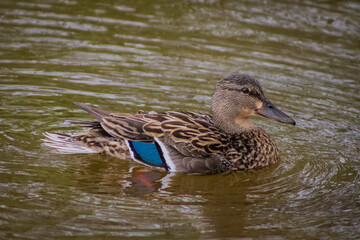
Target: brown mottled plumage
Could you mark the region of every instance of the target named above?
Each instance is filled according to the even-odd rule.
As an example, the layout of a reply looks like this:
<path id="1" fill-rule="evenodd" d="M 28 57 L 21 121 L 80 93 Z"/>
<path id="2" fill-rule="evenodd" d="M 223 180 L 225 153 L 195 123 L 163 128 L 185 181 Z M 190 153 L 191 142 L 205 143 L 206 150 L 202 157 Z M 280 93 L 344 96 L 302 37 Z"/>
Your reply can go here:
<path id="1" fill-rule="evenodd" d="M 295 121 L 279 110 L 266 98 L 258 81 L 247 75 L 238 74 L 227 77 L 217 83 L 215 89 L 212 100 L 212 115 L 194 112 L 178 112 L 172 111 L 159 113 L 153 112 L 139 112 L 135 114 L 125 113 L 111 113 L 107 111 L 90 107 L 81 103 L 75 103 L 96 118 L 97 122 L 80 121 L 92 129 L 76 135 L 68 135 L 57 133 L 46 133 L 45 145 L 52 147 L 63 153 L 106 153 L 118 158 L 131 159 L 153 167 L 170 171 L 208 174 L 212 174 L 236 170 L 251 169 L 271 165 L 279 160 L 279 151 L 274 141 L 264 130 L 254 125 L 248 116 L 258 114 L 281 122 L 295 125 Z"/>

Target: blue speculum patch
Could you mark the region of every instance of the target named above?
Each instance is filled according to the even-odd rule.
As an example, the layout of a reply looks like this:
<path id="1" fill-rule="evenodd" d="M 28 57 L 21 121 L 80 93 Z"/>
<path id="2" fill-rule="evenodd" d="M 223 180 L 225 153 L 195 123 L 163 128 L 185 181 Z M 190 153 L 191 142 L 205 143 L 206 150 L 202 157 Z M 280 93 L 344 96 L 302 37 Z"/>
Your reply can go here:
<path id="1" fill-rule="evenodd" d="M 134 154 L 134 157 L 138 160 L 143 162 L 147 164 L 159 167 L 165 167 L 164 163 L 162 159 L 162 153 L 160 149 L 157 147 L 155 142 L 145 142 L 129 141 L 129 143 L 130 147 Z"/>

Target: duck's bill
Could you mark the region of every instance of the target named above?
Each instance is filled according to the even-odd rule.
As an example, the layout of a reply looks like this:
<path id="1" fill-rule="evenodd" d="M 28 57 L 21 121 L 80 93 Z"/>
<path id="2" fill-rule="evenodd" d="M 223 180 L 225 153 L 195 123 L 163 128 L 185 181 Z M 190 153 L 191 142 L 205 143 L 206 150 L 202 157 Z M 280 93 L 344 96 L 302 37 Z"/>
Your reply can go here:
<path id="1" fill-rule="evenodd" d="M 295 125 L 296 124 L 295 120 L 291 118 L 283 112 L 280 110 L 270 102 L 265 103 L 267 104 L 263 104 L 263 106 L 259 109 L 256 111 L 258 115 L 260 115 L 277 121 L 281 123 L 290 124 Z"/>

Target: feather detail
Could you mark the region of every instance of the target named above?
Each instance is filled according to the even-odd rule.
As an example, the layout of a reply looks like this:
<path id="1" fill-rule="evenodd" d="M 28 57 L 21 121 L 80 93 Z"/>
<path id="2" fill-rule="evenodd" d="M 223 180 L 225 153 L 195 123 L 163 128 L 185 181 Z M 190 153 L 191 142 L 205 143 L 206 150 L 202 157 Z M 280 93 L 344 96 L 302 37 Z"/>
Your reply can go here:
<path id="1" fill-rule="evenodd" d="M 46 138 L 43 141 L 45 146 L 53 148 L 55 150 L 60 153 L 65 154 L 73 154 L 92 153 L 100 153 L 87 147 L 81 145 L 75 142 L 71 141 L 71 136 L 69 135 L 57 133 L 46 132 L 43 134 Z"/>
<path id="2" fill-rule="evenodd" d="M 225 153 L 230 141 L 229 136 L 209 123 L 204 121 L 202 118 L 194 118 L 194 113 L 176 112 L 167 112 L 165 116 L 167 116 L 166 120 L 162 122 L 159 122 L 155 120 L 150 121 L 142 127 L 147 135 L 159 138 L 164 138 L 164 142 L 178 150 L 182 154 L 195 157 L 206 156 L 212 153 Z"/>
<path id="3" fill-rule="evenodd" d="M 102 119 L 101 125 L 104 129 L 106 131 L 111 135 L 118 138 L 123 138 L 136 141 L 153 141 L 153 138 L 145 134 L 142 128 L 145 123 L 146 125 L 146 121 L 147 120 L 143 119 L 143 114 L 123 114 L 122 116 L 118 116 L 114 117 L 115 116 L 106 117 Z"/>
<path id="4" fill-rule="evenodd" d="M 52 148 L 60 153 L 70 154 L 79 153 L 77 154 L 86 153 L 105 153 L 111 155 L 115 157 L 126 159 L 130 159 L 129 151 L 123 139 L 117 139 L 113 137 L 107 133 L 101 128 L 92 128 L 90 130 L 73 135 L 64 134 L 60 133 L 50 133 L 48 132 L 44 133 L 45 139 L 43 139 L 44 145 Z"/>

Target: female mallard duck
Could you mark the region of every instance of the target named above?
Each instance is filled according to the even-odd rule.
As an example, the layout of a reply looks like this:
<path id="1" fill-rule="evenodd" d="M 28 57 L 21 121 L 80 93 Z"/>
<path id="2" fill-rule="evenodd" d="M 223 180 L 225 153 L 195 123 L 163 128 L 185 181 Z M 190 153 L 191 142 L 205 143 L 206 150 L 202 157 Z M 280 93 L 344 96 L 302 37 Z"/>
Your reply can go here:
<path id="1" fill-rule="evenodd" d="M 238 170 L 258 168 L 273 164 L 279 160 L 279 151 L 273 139 L 262 129 L 254 125 L 248 116 L 259 115 L 273 119 L 283 123 L 295 125 L 295 121 L 277 108 L 265 97 L 262 88 L 257 80 L 247 75 L 239 74 L 226 77 L 217 83 L 214 92 L 211 105 L 212 115 L 193 112 L 177 112 L 173 111 L 157 113 L 140 111 L 134 114 L 126 113 L 111 113 L 107 111 L 90 107 L 81 103 L 74 103 L 96 118 L 96 122 L 79 121 L 92 129 L 75 135 L 69 135 L 58 133 L 46 133 L 45 145 L 53 148 L 62 153 L 105 153 L 123 159 L 132 159 L 145 165 L 173 172 L 182 172 L 208 174 L 212 174 Z"/>

